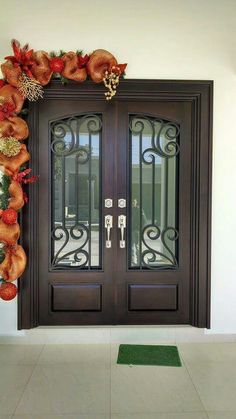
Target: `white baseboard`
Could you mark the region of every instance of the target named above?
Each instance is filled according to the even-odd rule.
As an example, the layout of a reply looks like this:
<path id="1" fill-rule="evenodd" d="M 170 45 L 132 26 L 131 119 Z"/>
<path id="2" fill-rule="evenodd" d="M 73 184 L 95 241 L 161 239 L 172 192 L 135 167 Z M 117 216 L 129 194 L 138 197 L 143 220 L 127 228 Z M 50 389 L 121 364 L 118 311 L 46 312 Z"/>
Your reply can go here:
<path id="1" fill-rule="evenodd" d="M 155 327 L 151 326 L 127 327 L 114 326 L 114 327 L 51 327 L 41 327 L 30 330 L 17 332 L 13 335 L 4 335 L 0 336 L 0 344 L 90 344 L 130 343 L 155 344 L 160 343 L 201 342 L 236 342 L 236 334 L 214 334 L 204 329 L 200 329 L 189 326 L 163 327 L 159 326 Z"/>

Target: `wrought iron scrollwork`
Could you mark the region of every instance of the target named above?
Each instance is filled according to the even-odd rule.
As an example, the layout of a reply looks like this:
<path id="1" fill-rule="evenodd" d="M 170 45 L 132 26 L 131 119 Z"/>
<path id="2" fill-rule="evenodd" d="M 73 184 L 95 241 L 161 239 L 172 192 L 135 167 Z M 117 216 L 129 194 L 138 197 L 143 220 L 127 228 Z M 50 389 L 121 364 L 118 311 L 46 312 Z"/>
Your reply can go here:
<path id="1" fill-rule="evenodd" d="M 73 255 L 73 260 L 79 268 L 84 267 L 87 263 L 89 259 L 89 255 L 85 248 L 88 242 L 89 238 L 89 229 L 83 223 L 79 223 L 75 225 L 68 229 L 68 228 L 62 226 L 58 226 L 53 229 L 51 235 L 53 240 L 58 241 L 64 240 L 61 246 L 54 257 L 52 261 L 52 267 L 60 267 L 60 262 L 65 261 L 69 256 Z M 64 248 L 66 247 L 71 237 L 74 240 L 83 240 L 83 243 L 77 248 L 62 254 Z"/>
<path id="2" fill-rule="evenodd" d="M 176 158 L 180 151 L 180 145 L 179 141 L 180 133 L 180 125 L 173 121 L 168 121 L 158 118 L 145 115 L 130 115 L 130 127 L 131 149 L 136 150 L 136 163 L 131 163 L 133 168 L 136 172 L 135 178 L 138 183 L 138 193 L 137 190 L 137 184 L 135 189 L 137 196 L 136 211 L 139 210 L 139 217 L 138 226 L 135 231 L 130 225 L 132 238 L 130 250 L 131 255 L 131 268 L 140 269 L 146 268 L 155 270 L 160 269 L 173 269 L 178 266 L 177 253 L 177 248 L 179 236 L 176 225 L 170 226 L 166 212 L 168 196 L 166 191 L 162 205 L 162 218 L 157 223 L 156 208 L 158 204 L 157 197 L 156 185 L 158 174 L 157 167 L 161 168 L 161 189 L 166 190 L 168 183 L 168 169 L 172 159 Z M 144 207 L 143 188 L 144 182 L 149 182 L 149 192 L 151 198 L 149 205 L 149 218 L 145 220 L 144 213 Z M 151 166 L 150 173 L 145 168 L 146 165 Z M 131 209 L 131 217 L 136 217 L 133 209 Z"/>
<path id="3" fill-rule="evenodd" d="M 53 269 L 64 269 L 70 267 L 89 269 L 91 268 L 91 233 L 92 227 L 91 204 L 92 200 L 91 195 L 91 183 L 94 182 L 92 174 L 92 139 L 94 134 L 99 134 L 99 145 L 100 139 L 100 134 L 102 127 L 102 121 L 99 115 L 95 114 L 87 114 L 83 115 L 73 116 L 54 121 L 50 124 L 51 140 L 51 156 L 53 164 L 53 173 L 54 183 L 52 188 L 53 192 L 53 206 L 51 239 L 52 243 L 52 256 L 51 265 Z M 87 182 L 88 188 L 88 202 L 81 207 L 79 193 L 79 181 L 83 175 L 84 182 Z M 68 197 L 69 191 L 73 197 L 73 205 L 68 203 Z M 67 216 L 68 204 L 72 207 L 69 217 Z M 88 164 L 83 169 L 79 169 L 80 165 L 85 165 Z M 71 175 L 74 180 L 69 185 Z M 98 164 L 100 164 L 100 157 L 98 153 Z M 57 202 L 57 208 L 55 211 L 55 202 Z"/>
<path id="4" fill-rule="evenodd" d="M 168 264 L 173 268 L 178 266 L 177 258 L 173 252 L 167 244 L 167 238 L 171 241 L 177 241 L 179 236 L 178 232 L 175 228 L 171 227 L 166 227 L 162 232 L 157 225 L 148 224 L 143 230 L 142 235 L 142 241 L 146 248 L 146 250 L 142 251 L 142 264 L 146 267 L 150 269 L 155 269 L 164 267 L 162 266 Z M 160 239 L 162 246 L 166 249 L 166 253 L 157 250 L 151 247 L 147 242 L 146 235 L 151 241 L 156 241 Z"/>
<path id="5" fill-rule="evenodd" d="M 82 125 L 90 135 L 95 134 L 100 131 L 102 126 L 102 122 L 99 116 L 93 114 L 89 114 L 82 117 L 78 117 L 74 116 L 69 118 L 53 122 L 51 125 L 51 135 L 52 139 L 51 144 L 51 149 L 53 153 L 57 156 L 67 156 L 76 153 L 78 160 L 80 164 L 85 164 L 90 158 L 89 154 L 89 150 L 85 147 L 80 145 L 80 133 Z"/>
<path id="6" fill-rule="evenodd" d="M 176 156 L 179 152 L 180 148 L 178 143 L 178 139 L 180 131 L 180 126 L 174 122 L 165 121 L 159 118 L 151 118 L 143 117 L 137 116 L 133 116 L 130 122 L 130 130 L 133 135 L 143 135 L 145 130 L 145 124 L 150 129 L 151 135 L 151 147 L 144 150 L 142 154 L 142 158 L 143 162 L 147 164 L 151 164 L 156 155 L 166 158 L 171 158 Z"/>

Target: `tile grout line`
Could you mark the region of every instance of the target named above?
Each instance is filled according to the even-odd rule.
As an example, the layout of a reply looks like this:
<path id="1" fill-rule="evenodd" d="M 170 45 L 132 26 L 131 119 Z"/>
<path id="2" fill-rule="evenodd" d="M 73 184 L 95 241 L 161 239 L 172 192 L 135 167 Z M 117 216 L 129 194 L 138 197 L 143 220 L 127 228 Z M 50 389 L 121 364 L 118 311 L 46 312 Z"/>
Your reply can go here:
<path id="1" fill-rule="evenodd" d="M 44 344 L 43 343 L 42 348 L 34 365 L 31 373 L 25 385 L 21 395 L 17 404 L 12 415 L 11 419 L 15 416 L 16 412 L 17 409 L 23 397 L 25 391 L 30 381 L 35 370 L 38 365 L 38 362 L 41 355 L 46 345 Z"/>
<path id="2" fill-rule="evenodd" d="M 204 408 L 204 412 L 206 415 L 208 419 L 209 419 L 209 416 L 205 406 L 199 393 L 192 378 L 184 359 L 181 353 L 181 361 L 182 361 L 185 368 L 187 372 L 191 382 L 192 382 L 194 388 L 203 407 Z M 179 348 L 178 349 L 179 351 Z M 180 351 L 179 352 L 180 354 Z"/>

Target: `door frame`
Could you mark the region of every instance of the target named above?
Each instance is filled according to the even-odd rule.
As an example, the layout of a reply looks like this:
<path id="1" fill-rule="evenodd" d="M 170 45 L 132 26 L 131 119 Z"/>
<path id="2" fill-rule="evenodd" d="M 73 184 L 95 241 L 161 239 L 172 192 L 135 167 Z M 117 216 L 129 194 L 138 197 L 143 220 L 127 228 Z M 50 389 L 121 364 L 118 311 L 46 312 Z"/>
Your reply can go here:
<path id="1" fill-rule="evenodd" d="M 210 289 L 211 267 L 211 212 L 212 168 L 212 127 L 213 105 L 213 81 L 130 79 L 121 80 L 116 96 L 111 100 L 153 101 L 190 102 L 191 106 L 192 137 L 193 151 L 191 159 L 191 176 L 192 180 L 191 197 L 191 241 L 190 245 L 191 251 L 190 322 L 192 326 L 210 328 Z M 21 218 L 21 228 L 23 233 L 21 242 L 28 256 L 28 263 L 25 273 L 18 282 L 19 287 L 18 306 L 18 330 L 33 328 L 39 326 L 38 315 L 38 267 L 40 263 L 37 240 L 39 227 L 38 222 L 38 205 L 39 199 L 38 184 L 28 186 L 29 203 L 23 208 Z M 70 82 L 66 85 L 62 85 L 60 81 L 53 81 L 45 88 L 44 99 L 48 100 L 52 99 L 89 100 L 104 101 L 104 86 L 93 83 L 89 81 L 79 84 L 75 82 Z M 38 109 L 38 102 L 29 104 L 29 114 L 27 120 L 30 132 L 28 147 L 31 157 L 30 164 L 34 174 L 38 173 L 39 164 L 38 159 L 39 138 L 38 125 L 39 120 Z"/>

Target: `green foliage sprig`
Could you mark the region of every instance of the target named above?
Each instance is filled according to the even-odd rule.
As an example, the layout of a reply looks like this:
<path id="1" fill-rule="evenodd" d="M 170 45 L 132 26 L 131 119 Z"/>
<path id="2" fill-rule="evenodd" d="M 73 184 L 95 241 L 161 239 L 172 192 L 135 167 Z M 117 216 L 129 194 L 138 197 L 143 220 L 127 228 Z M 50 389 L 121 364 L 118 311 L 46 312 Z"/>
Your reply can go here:
<path id="1" fill-rule="evenodd" d="M 12 179 L 8 176 L 4 174 L 3 174 L 0 180 L 0 193 L 1 191 L 0 198 L 0 208 L 5 210 L 6 209 L 8 208 L 8 202 L 10 197 L 9 192 L 9 188 L 11 180 Z"/>

